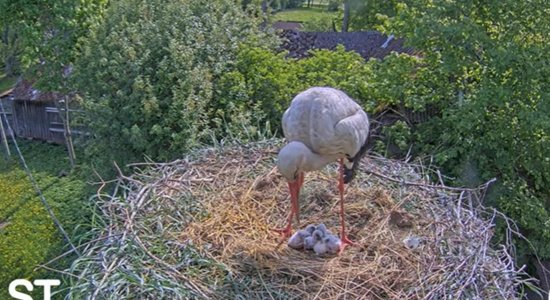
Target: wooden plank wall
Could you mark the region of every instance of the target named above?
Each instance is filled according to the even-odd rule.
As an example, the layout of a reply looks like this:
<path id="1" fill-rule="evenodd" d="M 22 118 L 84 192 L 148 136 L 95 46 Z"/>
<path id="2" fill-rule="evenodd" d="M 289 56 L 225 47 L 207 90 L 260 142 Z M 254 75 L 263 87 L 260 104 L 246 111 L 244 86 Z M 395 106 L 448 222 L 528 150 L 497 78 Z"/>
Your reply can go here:
<path id="1" fill-rule="evenodd" d="M 12 100 L 13 118 L 14 122 L 13 126 L 16 136 L 25 138 L 36 139 L 59 144 L 65 144 L 63 123 L 59 115 L 59 112 L 53 101 L 49 102 L 40 101 Z M 77 130 L 72 130 L 73 136 L 81 132 Z M 69 112 L 72 114 L 77 110 L 70 110 Z"/>
<path id="2" fill-rule="evenodd" d="M 0 109 L 0 118 L 3 124 L 3 125 L 8 137 L 11 137 L 14 133 L 8 129 L 10 128 L 14 129 L 14 122 L 12 105 L 12 101 L 9 100 L 8 97 L 1 97 L 0 101 L 2 101 L 2 106 L 4 109 L 3 113 Z M 8 128 L 8 124 L 5 121 L 6 117 L 10 126 Z"/>
<path id="3" fill-rule="evenodd" d="M 14 100 L 13 104 L 15 125 L 14 129 L 17 136 L 20 137 L 36 139 L 62 144 L 64 143 L 63 135 L 59 136 L 59 135 L 49 130 L 50 118 L 46 110 L 47 107 L 52 105 L 53 103 L 33 101 Z"/>

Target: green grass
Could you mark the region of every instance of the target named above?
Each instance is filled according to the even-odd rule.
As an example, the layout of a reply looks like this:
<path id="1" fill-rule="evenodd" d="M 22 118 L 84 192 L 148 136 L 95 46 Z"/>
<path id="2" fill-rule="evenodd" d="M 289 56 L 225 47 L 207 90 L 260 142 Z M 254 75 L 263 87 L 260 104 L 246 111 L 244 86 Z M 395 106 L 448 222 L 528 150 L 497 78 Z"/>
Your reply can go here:
<path id="1" fill-rule="evenodd" d="M 26 174 L 20 166 L 15 149 L 12 144 L 11 158 L 6 159 L 0 154 L 0 299 L 10 299 L 6 293 L 9 282 L 17 278 L 36 279 L 62 279 L 62 287 L 55 287 L 53 291 L 68 287 L 58 273 L 45 270 L 37 267 L 68 250 L 68 243 L 62 238 L 42 203 L 37 196 Z M 76 172 L 69 173 L 70 168 L 65 147 L 37 141 L 18 140 L 19 145 L 26 160 L 46 199 L 54 211 L 57 217 L 72 238 L 83 235 L 87 229 L 78 227 L 89 222 L 91 211 L 88 207 L 88 197 L 92 191 L 90 186 L 85 181 L 83 175 Z M 69 257 L 49 266 L 59 270 L 65 269 L 74 257 Z M 33 299 L 42 299 L 41 289 L 37 289 L 32 293 Z M 67 176 L 58 176 L 63 172 Z M 0 153 L 5 150 L 0 147 Z"/>
<path id="2" fill-rule="evenodd" d="M 273 20 L 276 21 L 304 22 L 313 21 L 317 19 L 323 18 L 327 18 L 329 19 L 335 16 L 336 12 L 328 12 L 325 8 L 315 7 L 308 8 L 304 7 L 300 8 L 292 9 L 280 11 L 273 15 Z"/>
<path id="3" fill-rule="evenodd" d="M 0 75 L 0 94 L 3 92 L 12 88 L 16 81 L 16 77 L 7 77 L 6 74 L 2 73 Z"/>

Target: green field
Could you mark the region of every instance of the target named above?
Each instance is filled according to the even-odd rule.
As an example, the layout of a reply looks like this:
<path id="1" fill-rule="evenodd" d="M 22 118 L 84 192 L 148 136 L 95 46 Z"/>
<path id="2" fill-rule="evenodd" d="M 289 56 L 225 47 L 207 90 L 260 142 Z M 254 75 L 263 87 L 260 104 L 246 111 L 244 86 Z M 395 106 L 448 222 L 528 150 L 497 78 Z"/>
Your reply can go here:
<path id="1" fill-rule="evenodd" d="M 319 7 L 315 7 L 307 8 L 304 7 L 300 8 L 292 9 L 280 11 L 273 15 L 273 20 L 276 21 L 304 22 L 313 21 L 317 19 L 326 18 L 330 19 L 338 13 L 336 12 L 329 12 L 324 8 Z"/>

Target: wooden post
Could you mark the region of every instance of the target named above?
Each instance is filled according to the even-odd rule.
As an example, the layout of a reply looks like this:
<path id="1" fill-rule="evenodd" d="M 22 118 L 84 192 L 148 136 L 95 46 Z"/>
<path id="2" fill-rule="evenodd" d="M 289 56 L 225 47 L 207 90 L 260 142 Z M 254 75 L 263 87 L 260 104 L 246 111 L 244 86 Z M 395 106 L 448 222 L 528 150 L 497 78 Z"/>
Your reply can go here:
<path id="1" fill-rule="evenodd" d="M 7 157 L 11 156 L 11 155 L 7 139 L 7 134 L 5 131 L 3 124 L 3 120 L 5 120 L 7 125 L 10 125 L 6 122 L 8 122 L 4 109 L 3 105 L 1 102 L 2 100 L 0 99 L 0 106 L 1 110 L 0 115 L 0 133 L 3 144 L 6 150 Z"/>
<path id="2" fill-rule="evenodd" d="M 59 104 L 60 101 L 56 101 L 59 114 L 62 120 L 64 131 L 65 143 L 68 151 L 69 161 L 70 159 L 71 168 L 74 168 L 76 163 L 76 157 L 73 144 L 72 137 L 72 133 L 70 127 L 69 104 L 69 96 L 63 96 L 64 106 L 63 110 Z M 64 109 L 64 114 L 63 112 Z"/>

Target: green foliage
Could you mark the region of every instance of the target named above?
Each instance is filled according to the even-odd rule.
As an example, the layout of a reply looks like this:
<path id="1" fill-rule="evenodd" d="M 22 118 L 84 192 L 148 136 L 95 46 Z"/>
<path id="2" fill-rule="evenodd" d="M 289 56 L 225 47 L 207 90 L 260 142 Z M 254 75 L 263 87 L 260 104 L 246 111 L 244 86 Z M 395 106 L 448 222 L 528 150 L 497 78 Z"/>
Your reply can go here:
<path id="1" fill-rule="evenodd" d="M 346 51 L 342 45 L 333 50 L 313 50 L 310 57 L 299 60 L 285 58 L 286 53 L 276 54 L 264 48 L 242 46 L 235 64 L 236 69 L 225 74 L 220 81 L 217 92 L 218 106 L 218 115 L 229 124 L 230 132 L 238 132 L 240 128 L 236 128 L 230 124 L 245 124 L 259 130 L 258 125 L 269 123 L 272 129 L 280 128 L 282 115 L 292 99 L 296 94 L 312 86 L 332 86 L 343 90 L 362 105 L 369 113 L 373 114 L 389 108 L 404 107 L 414 111 L 423 111 L 428 106 L 438 107 L 447 100 L 451 93 L 447 84 L 430 80 L 441 73 L 423 66 L 420 58 L 403 54 L 392 54 L 381 61 L 374 59 L 367 62 L 357 53 Z M 384 150 L 388 143 L 396 147 L 396 151 L 407 151 L 414 137 L 412 130 L 403 123 L 399 123 L 383 134 L 388 138 L 384 143 Z M 441 93 L 433 93 L 437 87 Z"/>
<path id="2" fill-rule="evenodd" d="M 311 32 L 329 32 L 334 31 L 333 24 L 334 21 L 332 17 L 328 16 L 321 16 L 323 17 L 318 17 L 312 18 L 304 22 L 301 29 L 302 31 Z"/>
<path id="3" fill-rule="evenodd" d="M 37 198 L 32 198 L 32 189 L 23 171 L 18 171 L 0 175 L 0 217 L 4 226 L 0 231 L 0 294 L 3 298 L 8 299 L 7 288 L 11 281 L 18 278 L 27 278 L 34 277 L 33 270 L 38 264 L 46 261 L 48 257 L 52 257 L 52 250 L 61 248 L 61 244 L 56 234 L 55 228 L 44 208 Z"/>
<path id="4" fill-rule="evenodd" d="M 387 18 L 394 17 L 397 12 L 397 8 L 398 4 L 403 2 L 408 3 L 415 1 L 405 0 L 373 1 L 355 0 L 351 0 L 350 3 L 351 8 L 350 13 L 350 28 L 355 31 L 364 30 L 379 30 L 382 26 Z"/>
<path id="5" fill-rule="evenodd" d="M 284 57 L 284 53 L 277 55 L 266 49 L 254 47 L 242 47 L 236 58 L 234 70 L 223 75 L 219 82 L 217 93 L 217 114 L 230 125 L 226 128 L 231 132 L 237 133 L 243 131 L 234 127 L 268 123 L 279 129 L 281 112 L 285 109 L 296 90 L 296 85 L 299 81 L 295 64 L 290 64 Z"/>
<path id="6" fill-rule="evenodd" d="M 11 281 L 18 278 L 36 279 L 41 278 L 56 278 L 61 279 L 59 274 L 38 268 L 38 264 L 42 264 L 68 250 L 67 245 L 57 230 L 52 220 L 37 196 L 25 172 L 18 167 L 18 163 L 15 159 L 8 161 L 0 160 L 0 298 L 8 300 L 7 287 Z M 88 218 L 90 212 L 85 209 L 88 190 L 86 183 L 76 174 L 70 174 L 64 177 L 58 177 L 59 172 L 69 167 L 64 148 L 59 146 L 36 142 L 20 141 L 20 145 L 30 167 L 47 200 L 52 207 L 57 217 L 69 233 L 74 236 L 84 233 L 84 228 L 77 229 L 82 222 Z M 59 268 L 65 268 L 67 261 L 60 261 L 50 267 Z M 38 292 L 33 293 L 33 297 L 39 297 Z"/>
<path id="7" fill-rule="evenodd" d="M 410 146 L 411 136 L 411 129 L 409 125 L 405 122 L 400 119 L 393 124 L 382 129 L 382 133 L 385 138 L 384 140 L 377 140 L 375 146 L 374 151 L 384 154 L 384 156 L 393 156 L 402 155 L 406 153 Z"/>
<path id="8" fill-rule="evenodd" d="M 214 98 L 217 88 L 215 84 L 228 72 L 235 58 L 239 44 L 269 44 L 273 39 L 259 32 L 256 20 L 248 16 L 231 0 L 208 1 L 124 0 L 113 3 L 107 12 L 105 21 L 84 44 L 82 54 L 75 65 L 74 85 L 81 93 L 80 103 L 86 112 L 81 122 L 95 134 L 87 142 L 86 153 L 100 169 L 112 166 L 112 162 L 116 161 L 123 165 L 127 162 L 141 160 L 145 154 L 154 159 L 169 159 L 180 156 L 187 150 L 210 140 L 218 132 L 223 120 L 219 114 L 219 106 Z M 226 79 L 220 84 L 226 84 L 236 79 Z M 225 108 L 231 104 L 221 104 Z"/>
<path id="9" fill-rule="evenodd" d="M 21 68 L 19 60 L 22 50 L 21 39 L 18 35 L 17 31 L 8 25 L 4 25 L 3 27 L 4 28 L 0 27 L 2 31 L 0 37 L 0 66 L 9 78 L 10 77 L 15 76 L 21 74 Z"/>
<path id="10" fill-rule="evenodd" d="M 399 0 L 377 1 L 353 0 L 346 0 L 349 4 L 350 10 L 349 31 L 365 31 L 376 30 L 384 32 L 388 32 L 385 26 L 387 23 L 388 19 L 395 17 L 398 11 L 398 7 L 403 4 L 408 5 L 412 5 L 419 1 L 413 0 Z M 344 1 L 334 0 L 330 0 L 327 7 L 328 11 L 339 11 Z M 340 13 L 338 22 L 341 24 L 344 15 Z"/>
<path id="11" fill-rule="evenodd" d="M 57 0 L 42 1 L 30 0 L 13 1 L 7 0 L 0 0 L 0 28 L 7 30 L 15 36 L 10 43 L 4 38 L 4 43 L 10 51 L 16 51 L 17 60 L 21 61 L 23 69 L 31 68 L 26 74 L 38 80 L 40 84 L 51 89 L 61 90 L 62 84 L 62 68 L 68 65 L 73 61 L 78 45 L 79 39 L 87 35 L 89 30 L 100 22 L 107 0 L 65 0 L 61 1 Z"/>
<path id="12" fill-rule="evenodd" d="M 329 2 L 327 8 L 328 11 L 332 11 L 334 12 L 339 10 L 341 5 L 341 1 L 333 0 L 329 0 Z"/>
<path id="13" fill-rule="evenodd" d="M 550 253 L 550 243 L 546 242 L 550 239 L 550 214 L 548 209 L 533 188 L 526 182 L 522 179 L 512 178 L 505 178 L 502 185 L 502 191 L 497 197 L 495 205 L 496 205 L 508 214 L 508 215 L 519 223 L 524 234 L 528 236 L 533 245 L 537 250 L 539 254 L 545 255 L 545 253 Z M 526 249 L 528 252 L 532 249 Z M 521 243 L 524 241 L 517 241 Z M 535 238 L 536 235 L 540 235 Z"/>
<path id="14" fill-rule="evenodd" d="M 368 69 L 366 68 L 364 59 L 358 54 L 352 51 L 346 51 L 342 45 L 338 45 L 334 51 L 324 49 L 312 51 L 312 55 L 310 58 L 298 61 L 300 69 L 299 79 L 304 84 L 302 89 L 313 86 L 329 86 L 345 90 L 351 97 L 360 98 L 361 92 L 361 84 L 367 75 Z"/>
<path id="15" fill-rule="evenodd" d="M 10 89 L 13 87 L 16 81 L 16 78 L 12 77 L 6 76 L 6 74 L 1 74 L 0 72 L 0 93 L 1 93 Z"/>
<path id="16" fill-rule="evenodd" d="M 470 161 L 481 171 L 480 178 L 484 180 L 496 176 L 503 182 L 499 194 L 494 196 L 497 207 L 515 218 L 542 257 L 550 258 L 549 222 L 550 159 L 547 154 L 550 147 L 550 108 L 549 101 L 550 51 L 549 38 L 550 22 L 546 16 L 550 11 L 545 1 L 532 1 L 528 2 L 506 1 L 491 3 L 480 1 L 415 1 L 414 5 L 398 4 L 396 16 L 388 19 L 384 25 L 387 30 L 402 34 L 415 49 L 422 51 L 426 67 L 439 73 L 439 77 L 426 78 L 426 82 L 437 82 L 432 93 L 444 95 L 448 100 L 442 104 L 442 117 L 421 128 L 421 140 L 424 152 L 436 152 L 437 162 L 458 174 L 463 161 Z"/>
<path id="17" fill-rule="evenodd" d="M 404 54 L 392 53 L 382 61 L 374 60 L 370 60 L 367 67 L 370 73 L 368 79 L 362 83 L 364 91 L 363 96 L 366 106 L 377 112 L 389 107 L 395 107 L 402 106 L 417 111 L 423 111 L 429 105 L 440 105 L 448 100 L 451 91 L 448 85 L 445 81 L 436 81 L 432 79 L 441 76 L 441 72 L 436 69 L 432 69 L 426 66 L 421 58 Z M 438 93 L 433 92 L 437 89 Z"/>
<path id="18" fill-rule="evenodd" d="M 232 124 L 234 119 L 244 113 L 251 117 L 250 124 L 270 124 L 271 128 L 278 129 L 281 125 L 281 117 L 295 95 L 301 91 L 313 86 L 332 86 L 346 90 L 352 96 L 358 96 L 362 93 L 360 84 L 364 78 L 366 73 L 365 63 L 361 56 L 354 52 L 346 52 L 343 46 L 339 46 L 335 51 L 323 50 L 312 51 L 312 57 L 301 60 L 285 59 L 285 53 L 276 54 L 267 49 L 246 46 L 241 48 L 235 64 L 236 69 L 225 74 L 220 81 L 218 96 L 220 106 L 217 112 Z"/>

